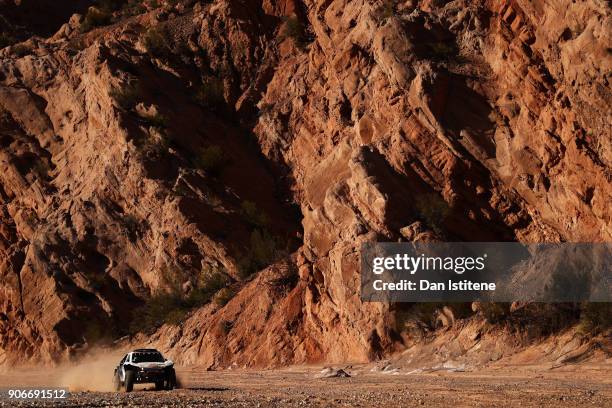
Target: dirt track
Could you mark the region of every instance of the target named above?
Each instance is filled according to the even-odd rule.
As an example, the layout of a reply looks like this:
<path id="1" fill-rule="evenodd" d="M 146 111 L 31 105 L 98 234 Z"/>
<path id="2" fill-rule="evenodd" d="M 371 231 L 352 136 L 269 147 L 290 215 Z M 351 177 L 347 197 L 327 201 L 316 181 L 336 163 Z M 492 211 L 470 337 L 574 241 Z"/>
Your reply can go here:
<path id="1" fill-rule="evenodd" d="M 158 392 L 145 390 L 145 385 L 132 393 L 94 392 L 76 392 L 60 404 L 52 402 L 16 402 L 0 398 L 0 406 L 30 406 L 111 407 L 127 406 L 160 407 L 212 406 L 254 407 L 348 406 L 352 407 L 429 406 L 437 407 L 482 406 L 504 406 L 571 407 L 582 406 L 597 407 L 612 406 L 612 381 L 607 369 L 571 371 L 534 371 L 510 369 L 499 372 L 492 371 L 476 373 L 450 372 L 437 372 L 426 374 L 404 374 L 394 375 L 371 372 L 365 368 L 346 370 L 354 375 L 349 378 L 315 378 L 321 368 L 303 368 L 272 371 L 207 371 L 199 369 L 180 370 L 184 388 L 179 390 Z M 17 386 L 54 385 L 46 380 L 49 373 L 0 374 L 0 387 L 4 389 Z"/>

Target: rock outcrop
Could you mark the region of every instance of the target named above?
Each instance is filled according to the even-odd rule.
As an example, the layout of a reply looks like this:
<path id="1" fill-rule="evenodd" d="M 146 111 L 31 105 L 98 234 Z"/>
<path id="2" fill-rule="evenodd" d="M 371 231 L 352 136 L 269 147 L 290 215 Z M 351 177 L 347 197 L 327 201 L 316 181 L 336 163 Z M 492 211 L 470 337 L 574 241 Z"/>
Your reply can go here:
<path id="1" fill-rule="evenodd" d="M 39 361 L 51 364 L 72 357 L 99 341 L 126 336 L 137 311 L 161 293 L 195 294 L 203 274 L 219 273 L 236 296 L 192 309 L 180 324 L 165 324 L 151 336 L 135 335 L 133 342 L 150 340 L 182 362 L 214 367 L 373 360 L 404 346 L 390 305 L 359 301 L 359 247 L 364 241 L 428 240 L 558 242 L 609 241 L 612 237 L 609 206 L 612 198 L 610 6 L 602 1 L 532 3 L 526 0 L 478 1 L 265 0 L 260 2 L 218 0 L 163 2 L 156 8 L 145 3 L 139 13 L 116 8 L 107 24 L 84 33 L 81 16 L 75 15 L 50 38 L 33 37 L 0 50 L 0 364 Z"/>

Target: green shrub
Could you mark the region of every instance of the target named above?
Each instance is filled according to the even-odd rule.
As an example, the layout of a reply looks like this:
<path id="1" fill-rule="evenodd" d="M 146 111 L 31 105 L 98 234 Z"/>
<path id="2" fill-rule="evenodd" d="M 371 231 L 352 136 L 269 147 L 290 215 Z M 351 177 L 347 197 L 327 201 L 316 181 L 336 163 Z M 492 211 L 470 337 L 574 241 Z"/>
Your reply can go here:
<path id="1" fill-rule="evenodd" d="M 304 41 L 304 29 L 303 25 L 297 16 L 293 16 L 286 19 L 285 24 L 284 31 L 283 33 L 285 37 L 288 37 L 293 39 L 295 43 L 299 46 L 303 45 Z"/>
<path id="2" fill-rule="evenodd" d="M 247 200 L 242 202 L 241 207 L 241 212 L 244 219 L 250 224 L 254 227 L 262 228 L 268 226 L 269 219 L 266 213 L 259 209 L 255 203 Z"/>
<path id="3" fill-rule="evenodd" d="M 187 312 L 187 308 L 183 304 L 181 297 L 176 291 L 170 293 L 160 292 L 155 294 L 140 308 L 134 314 L 134 319 L 131 325 L 132 332 L 146 331 L 160 326 L 166 322 L 170 324 L 176 324 L 184 318 Z"/>
<path id="4" fill-rule="evenodd" d="M 271 263 L 276 255 L 277 243 L 272 235 L 265 231 L 256 230 L 251 233 L 251 237 L 250 241 L 252 258 L 258 268 L 262 268 Z"/>
<path id="5" fill-rule="evenodd" d="M 174 326 L 178 326 L 184 321 L 187 316 L 189 309 L 180 306 L 176 308 L 169 311 L 164 320 L 164 322 Z"/>
<path id="6" fill-rule="evenodd" d="M 214 296 L 214 302 L 219 306 L 225 306 L 235 295 L 235 293 L 231 288 L 227 287 L 222 289 Z"/>
<path id="7" fill-rule="evenodd" d="M 256 272 L 271 264 L 277 257 L 279 252 L 277 240 L 270 234 L 266 231 L 257 229 L 251 233 L 250 242 L 250 246 L 247 252 L 239 262 L 239 271 L 241 278 L 245 279 L 255 272 Z"/>
<path id="8" fill-rule="evenodd" d="M 158 25 L 149 29 L 144 35 L 143 41 L 146 49 L 149 54 L 154 57 L 161 58 L 166 57 L 170 54 L 171 50 L 168 31 L 163 27 Z"/>
<path id="9" fill-rule="evenodd" d="M 588 302 L 582 305 L 578 327 L 578 331 L 583 334 L 591 334 L 599 332 L 604 332 L 610 329 L 612 325 L 612 304 L 608 303 L 592 303 Z"/>
<path id="10" fill-rule="evenodd" d="M 415 201 L 416 208 L 419 214 L 428 226 L 438 233 L 442 233 L 442 226 L 445 219 L 451 210 L 448 205 L 441 197 L 434 193 L 431 193 L 418 196 Z"/>
<path id="11" fill-rule="evenodd" d="M 212 175 L 219 175 L 222 170 L 227 163 L 227 159 L 223 150 L 220 146 L 214 145 L 201 149 L 196 159 L 196 165 L 206 171 Z"/>
<path id="12" fill-rule="evenodd" d="M 177 325 L 181 323 L 192 309 L 203 306 L 215 298 L 215 294 L 224 289 L 229 283 L 227 276 L 220 270 L 216 269 L 204 270 L 198 279 L 196 287 L 186 296 L 182 295 L 180 289 L 175 285 L 169 285 L 173 288 L 168 292 L 163 291 L 155 294 L 140 308 L 136 311 L 131 327 L 131 332 L 146 331 L 158 327 L 165 323 L 173 325 Z M 231 299 L 230 292 L 225 291 L 223 294 L 219 295 L 219 302 Z"/>
<path id="13" fill-rule="evenodd" d="M 194 98 L 197 103 L 202 106 L 209 109 L 218 109 L 224 106 L 225 100 L 224 92 L 225 92 L 223 81 L 217 78 L 207 78 L 196 91 L 194 95 Z"/>
<path id="14" fill-rule="evenodd" d="M 229 283 L 227 276 L 223 271 L 215 268 L 211 268 L 209 269 L 203 270 L 198 278 L 196 288 L 191 291 L 185 300 L 185 304 L 187 308 L 193 308 L 201 306 L 211 301 L 215 294 L 227 286 Z"/>

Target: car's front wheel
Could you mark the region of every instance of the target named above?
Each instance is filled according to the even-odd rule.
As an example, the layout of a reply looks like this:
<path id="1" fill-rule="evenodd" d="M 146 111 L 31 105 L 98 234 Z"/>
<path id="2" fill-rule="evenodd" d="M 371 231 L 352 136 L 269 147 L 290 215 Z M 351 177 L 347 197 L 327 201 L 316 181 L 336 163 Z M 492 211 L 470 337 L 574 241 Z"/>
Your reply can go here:
<path id="1" fill-rule="evenodd" d="M 176 374 L 174 369 L 172 369 L 167 373 L 166 380 L 166 388 L 167 390 L 171 390 L 175 388 L 176 386 Z"/>
<path id="2" fill-rule="evenodd" d="M 135 372 L 131 370 L 127 370 L 125 376 L 125 384 L 124 382 L 125 390 L 126 392 L 130 392 L 133 390 L 133 386 L 135 377 Z"/>

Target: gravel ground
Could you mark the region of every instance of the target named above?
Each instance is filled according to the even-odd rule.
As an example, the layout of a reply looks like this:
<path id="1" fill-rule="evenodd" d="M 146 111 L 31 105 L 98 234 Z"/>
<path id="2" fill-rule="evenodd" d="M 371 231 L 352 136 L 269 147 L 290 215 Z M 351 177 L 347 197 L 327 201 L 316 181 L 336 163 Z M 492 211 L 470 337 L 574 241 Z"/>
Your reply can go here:
<path id="1" fill-rule="evenodd" d="M 329 407 L 458 407 L 469 406 L 496 407 L 500 406 L 533 407 L 612 407 L 612 385 L 608 370 L 593 372 L 532 373 L 513 370 L 501 372 L 439 372 L 427 374 L 409 374 L 389 375 L 362 369 L 346 369 L 352 376 L 348 378 L 316 378 L 320 368 L 301 368 L 272 371 L 244 371 L 240 370 L 212 371 L 193 369 L 179 371 L 184 384 L 182 389 L 158 392 L 149 390 L 144 386 L 131 393 L 97 392 L 75 392 L 62 402 L 23 401 L 17 402 L 0 398 L 0 407 L 60 406 L 71 407 L 249 407 L 302 407 L 306 406 Z M 0 376 L 0 385 L 5 389 L 19 381 L 15 376 Z M 44 375 L 38 374 L 23 380 L 22 384 L 31 386 L 40 382 Z"/>

